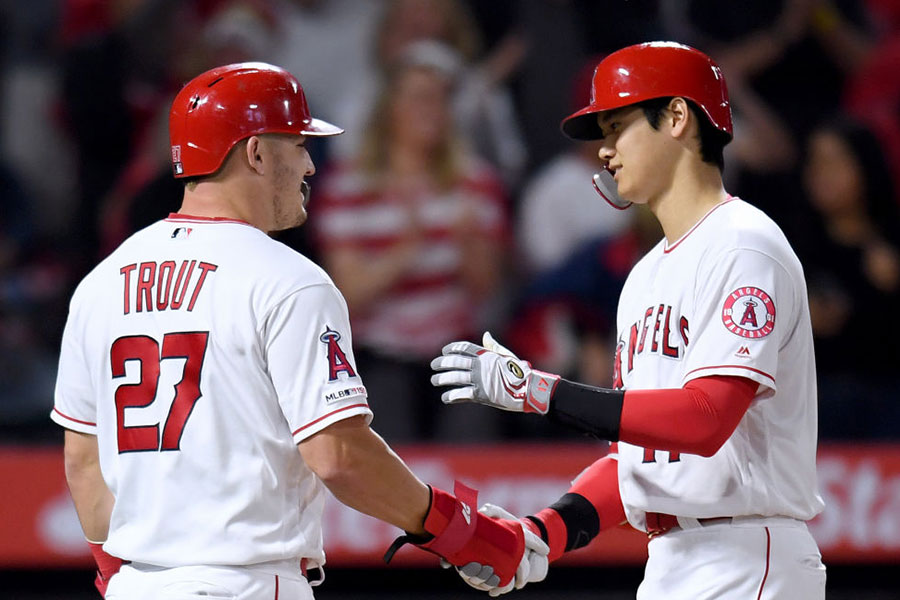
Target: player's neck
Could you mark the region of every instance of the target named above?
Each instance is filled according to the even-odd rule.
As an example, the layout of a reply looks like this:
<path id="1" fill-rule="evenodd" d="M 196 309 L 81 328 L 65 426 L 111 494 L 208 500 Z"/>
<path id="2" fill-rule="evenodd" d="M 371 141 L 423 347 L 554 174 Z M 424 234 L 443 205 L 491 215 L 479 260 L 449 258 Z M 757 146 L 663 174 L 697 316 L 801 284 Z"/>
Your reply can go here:
<path id="1" fill-rule="evenodd" d="M 715 206 L 727 198 L 727 193 L 723 186 L 721 176 L 717 168 L 710 166 L 675 175 L 672 185 L 662 194 L 648 203 L 651 210 L 659 221 L 669 245 L 675 242 L 686 233 Z"/>
<path id="2" fill-rule="evenodd" d="M 241 200 L 242 194 L 236 194 L 229 193 L 232 189 L 217 182 L 201 182 L 192 190 L 186 189 L 179 213 L 197 217 L 233 219 L 243 221 L 259 227 L 254 216 L 247 208 L 246 203 Z"/>

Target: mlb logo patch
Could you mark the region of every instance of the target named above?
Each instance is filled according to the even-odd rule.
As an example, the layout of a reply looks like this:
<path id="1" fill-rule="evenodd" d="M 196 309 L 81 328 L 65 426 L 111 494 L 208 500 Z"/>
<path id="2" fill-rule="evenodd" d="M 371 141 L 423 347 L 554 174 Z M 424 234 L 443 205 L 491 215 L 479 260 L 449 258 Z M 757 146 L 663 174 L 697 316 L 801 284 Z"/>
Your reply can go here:
<path id="1" fill-rule="evenodd" d="M 176 175 L 181 175 L 184 171 L 183 166 L 181 160 L 181 145 L 175 145 L 171 147 L 171 154 L 174 173 Z"/>

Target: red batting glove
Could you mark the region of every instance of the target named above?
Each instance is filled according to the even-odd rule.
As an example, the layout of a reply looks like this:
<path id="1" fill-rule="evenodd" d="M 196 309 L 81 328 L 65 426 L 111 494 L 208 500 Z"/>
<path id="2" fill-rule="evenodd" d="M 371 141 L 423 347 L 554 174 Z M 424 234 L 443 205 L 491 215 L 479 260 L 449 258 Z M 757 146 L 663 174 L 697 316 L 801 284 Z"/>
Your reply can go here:
<path id="1" fill-rule="evenodd" d="M 102 543 L 88 542 L 90 549 L 98 568 L 95 580 L 95 586 L 103 598 L 105 598 L 108 584 L 113 575 L 117 574 L 123 563 L 122 560 L 109 554 L 103 550 Z"/>
<path id="2" fill-rule="evenodd" d="M 505 586 L 513 580 L 525 549 L 524 533 L 518 521 L 488 517 L 477 511 L 477 491 L 456 482 L 455 495 L 431 486 L 431 504 L 423 526 L 432 539 L 407 534 L 394 542 L 384 558 L 388 562 L 395 551 L 405 543 L 411 543 L 444 559 L 451 564 L 458 567 L 474 562 L 491 567 L 499 579 L 499 587 Z"/>

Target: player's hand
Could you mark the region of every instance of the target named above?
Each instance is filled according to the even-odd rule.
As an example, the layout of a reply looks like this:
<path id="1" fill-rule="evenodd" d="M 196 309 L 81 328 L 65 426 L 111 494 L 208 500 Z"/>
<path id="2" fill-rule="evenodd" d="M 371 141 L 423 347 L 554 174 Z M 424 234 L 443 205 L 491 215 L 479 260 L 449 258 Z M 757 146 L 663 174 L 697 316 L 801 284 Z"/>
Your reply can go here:
<path id="1" fill-rule="evenodd" d="M 499 596 L 515 589 L 522 589 L 527 583 L 541 581 L 546 577 L 549 565 L 548 553 L 550 548 L 528 527 L 523 524 L 523 530 L 525 538 L 525 549 L 516 572 L 515 578 L 503 587 L 499 586 L 499 579 L 494 573 L 492 567 L 476 562 L 471 562 L 456 569 L 460 577 L 473 588 L 488 592 L 491 597 Z M 490 504 L 484 504 L 479 511 L 487 516 L 517 521 L 516 517 L 501 507 Z"/>
<path id="2" fill-rule="evenodd" d="M 432 386 L 447 386 L 452 388 L 442 393 L 442 401 L 446 404 L 469 402 L 479 403 L 510 411 L 546 414 L 553 391 L 560 376 L 534 370 L 528 361 L 520 359 L 493 339 L 489 332 L 485 332 L 482 346 L 464 341 L 453 342 L 442 348 L 442 355 L 431 361 L 431 367 L 436 372 L 431 378 Z"/>

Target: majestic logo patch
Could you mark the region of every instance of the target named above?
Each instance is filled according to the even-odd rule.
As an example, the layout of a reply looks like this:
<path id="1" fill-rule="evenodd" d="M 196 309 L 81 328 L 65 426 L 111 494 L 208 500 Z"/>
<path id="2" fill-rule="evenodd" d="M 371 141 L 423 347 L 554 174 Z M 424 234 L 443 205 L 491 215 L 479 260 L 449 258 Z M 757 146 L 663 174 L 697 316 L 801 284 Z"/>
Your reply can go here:
<path id="1" fill-rule="evenodd" d="M 347 377 L 356 377 L 356 373 L 349 362 L 344 352 L 338 343 L 341 338 L 341 334 L 326 326 L 326 330 L 321 334 L 319 340 L 327 345 L 327 357 L 329 365 L 329 381 L 336 381 L 341 372 L 347 373 Z"/>
<path id="2" fill-rule="evenodd" d="M 734 291 L 726 298 L 722 311 L 723 322 L 727 329 L 733 333 L 745 338 L 756 339 L 769 335 L 774 330 L 776 312 L 774 302 L 767 293 L 757 287 L 742 287 Z"/>

